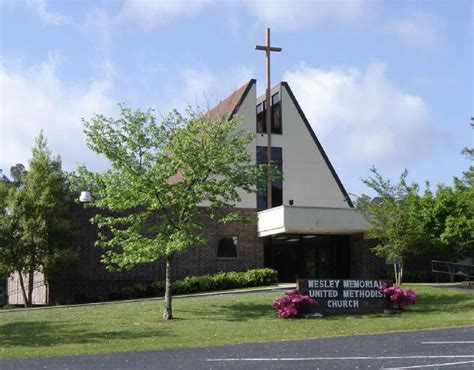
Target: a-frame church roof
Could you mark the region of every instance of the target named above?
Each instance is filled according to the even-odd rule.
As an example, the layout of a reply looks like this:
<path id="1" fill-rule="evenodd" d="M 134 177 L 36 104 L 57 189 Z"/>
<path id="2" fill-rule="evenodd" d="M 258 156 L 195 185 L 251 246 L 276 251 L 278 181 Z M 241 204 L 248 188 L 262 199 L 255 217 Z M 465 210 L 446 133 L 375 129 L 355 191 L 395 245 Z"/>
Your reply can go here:
<path id="1" fill-rule="evenodd" d="M 296 109 L 307 130 L 332 176 L 346 202 L 349 207 L 353 208 L 354 206 L 350 198 L 324 149 L 301 108 L 297 100 L 288 83 L 283 81 L 271 88 L 272 93 L 273 91 L 285 89 L 292 103 Z M 218 119 L 224 115 L 231 117 L 238 113 L 239 108 L 246 98 L 253 85 L 256 85 L 256 79 L 251 79 L 218 104 L 213 109 L 209 111 L 211 118 Z M 255 102 L 261 101 L 263 97 L 258 97 Z M 285 127 L 292 127 L 285 124 Z"/>
<path id="2" fill-rule="evenodd" d="M 298 102 L 289 85 L 286 81 L 282 81 L 281 86 L 285 88 L 292 101 L 305 125 L 324 160 L 334 178 L 344 197 L 348 205 L 353 209 L 354 206 L 347 192 L 335 170 L 324 149 L 316 135 L 312 127 L 306 117 Z"/>
<path id="3" fill-rule="evenodd" d="M 251 88 L 253 84 L 257 84 L 255 79 L 251 79 L 246 83 L 236 90 L 230 95 L 209 111 L 211 118 L 217 119 L 225 115 L 231 117 L 235 114 L 247 95 Z"/>

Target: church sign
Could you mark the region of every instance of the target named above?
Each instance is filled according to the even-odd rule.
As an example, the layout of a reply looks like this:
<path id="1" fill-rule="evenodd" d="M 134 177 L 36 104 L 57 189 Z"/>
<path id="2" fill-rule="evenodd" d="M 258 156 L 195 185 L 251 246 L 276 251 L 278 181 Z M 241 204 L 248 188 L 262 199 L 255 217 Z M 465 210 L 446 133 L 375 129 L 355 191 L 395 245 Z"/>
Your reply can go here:
<path id="1" fill-rule="evenodd" d="M 300 294 L 307 295 L 316 300 L 318 304 L 311 307 L 312 311 L 327 315 L 330 314 L 359 314 L 378 313 L 382 312 L 390 307 L 390 303 L 384 295 L 380 292 L 379 288 L 383 283 L 383 281 L 377 280 L 353 280 L 331 279 L 297 279 L 297 288 Z"/>

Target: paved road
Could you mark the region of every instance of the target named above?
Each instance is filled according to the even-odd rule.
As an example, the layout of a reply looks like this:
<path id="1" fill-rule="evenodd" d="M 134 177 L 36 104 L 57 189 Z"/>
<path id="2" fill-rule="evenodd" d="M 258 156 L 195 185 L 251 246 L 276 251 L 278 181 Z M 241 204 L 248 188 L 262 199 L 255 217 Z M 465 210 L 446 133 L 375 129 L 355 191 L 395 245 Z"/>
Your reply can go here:
<path id="1" fill-rule="evenodd" d="M 474 327 L 464 328 L 345 337 L 223 346 L 191 349 L 120 353 L 22 360 L 0 361 L 0 369 L 180 369 L 295 369 L 352 369 L 357 368 L 438 369 L 474 369 Z"/>

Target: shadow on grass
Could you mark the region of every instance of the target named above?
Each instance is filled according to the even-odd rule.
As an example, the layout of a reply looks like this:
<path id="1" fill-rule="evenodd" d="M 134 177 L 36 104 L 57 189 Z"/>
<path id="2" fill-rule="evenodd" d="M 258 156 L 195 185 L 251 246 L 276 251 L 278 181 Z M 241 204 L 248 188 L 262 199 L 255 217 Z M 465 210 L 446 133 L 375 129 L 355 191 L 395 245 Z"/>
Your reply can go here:
<path id="1" fill-rule="evenodd" d="M 0 347 L 13 347 L 17 346 L 36 347 L 44 347 L 53 346 L 61 344 L 84 344 L 108 342 L 112 340 L 129 340 L 163 336 L 172 336 L 168 328 L 162 327 L 153 329 L 149 327 L 135 330 L 120 330 L 98 331 L 93 327 L 89 330 L 71 324 L 71 322 L 24 321 L 0 325 Z"/>
<path id="2" fill-rule="evenodd" d="M 443 294 L 427 293 L 423 293 L 418 296 L 417 300 L 417 304 L 410 309 L 417 312 L 423 312 L 442 311 L 448 310 L 452 312 L 463 312 L 461 311 L 471 312 L 474 308 L 474 296 L 470 296 L 465 294 L 455 294 L 449 295 Z"/>
<path id="3" fill-rule="evenodd" d="M 272 316 L 274 312 L 270 304 L 255 303 L 249 302 L 235 302 L 237 303 L 225 304 L 212 304 L 204 307 L 200 306 L 186 307 L 186 309 L 179 309 L 180 312 L 185 312 L 195 317 L 200 317 L 202 318 L 207 317 L 212 320 L 218 320 L 234 322 L 243 322 L 258 319 L 267 316 Z"/>
<path id="4" fill-rule="evenodd" d="M 219 307 L 225 315 L 225 321 L 247 321 L 261 318 L 267 316 L 274 316 L 274 311 L 271 307 L 271 303 L 267 304 L 256 303 L 246 302 L 241 302 Z"/>

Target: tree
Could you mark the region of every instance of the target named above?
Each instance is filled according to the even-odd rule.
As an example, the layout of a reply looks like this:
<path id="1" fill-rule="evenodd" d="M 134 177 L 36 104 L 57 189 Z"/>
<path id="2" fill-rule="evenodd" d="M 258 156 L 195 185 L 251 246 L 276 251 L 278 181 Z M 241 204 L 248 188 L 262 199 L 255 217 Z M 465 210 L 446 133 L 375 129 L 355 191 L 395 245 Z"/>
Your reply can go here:
<path id="1" fill-rule="evenodd" d="M 2 184 L 5 197 L 2 197 L 0 219 L 0 271 L 4 274 L 19 273 L 19 279 L 25 306 L 31 306 L 32 298 L 34 271 L 41 271 L 47 276 L 53 275 L 58 272 L 64 263 L 71 260 L 75 254 L 75 250 L 71 243 L 72 230 L 68 213 L 68 192 L 59 157 L 53 158 L 47 146 L 47 142 L 41 132 L 32 151 L 33 156 L 29 163 L 29 169 L 27 173 L 22 165 L 13 166 L 11 176 L 13 180 L 10 185 Z M 28 280 L 27 288 L 24 280 L 24 275 Z"/>
<path id="2" fill-rule="evenodd" d="M 406 170 L 402 173 L 397 184 L 392 184 L 390 180 L 385 180 L 374 167 L 370 170 L 374 176 L 362 181 L 377 194 L 374 198 L 364 194 L 357 198 L 356 206 L 363 214 L 370 223 L 369 234 L 379 242 L 374 248 L 375 253 L 380 256 L 393 261 L 396 285 L 401 285 L 403 276 L 403 269 L 404 261 L 408 256 L 421 253 L 424 246 L 424 232 L 420 209 L 420 198 L 418 194 L 419 186 L 415 183 L 407 184 L 408 171 Z"/>
<path id="3" fill-rule="evenodd" d="M 12 179 L 12 183 L 17 187 L 21 186 L 23 176 L 27 175 L 27 171 L 23 164 L 20 164 L 20 163 L 10 167 L 10 175 Z"/>
<path id="4" fill-rule="evenodd" d="M 234 205 L 240 200 L 239 189 L 254 193 L 265 181 L 264 166 L 257 166 L 250 157 L 247 147 L 254 137 L 254 133 L 242 132 L 237 129 L 239 119 L 224 117 L 214 120 L 207 114 L 189 112 L 186 117 L 174 111 L 161 124 L 157 123 L 152 111 L 133 111 L 121 105 L 121 116 L 117 120 L 98 115 L 85 122 L 85 131 L 89 148 L 109 159 L 111 168 L 94 181 L 101 184 L 95 195 L 94 207 L 108 211 L 107 215 L 97 214 L 92 221 L 108 232 L 100 234 L 97 244 L 107 249 L 103 259 L 110 269 L 130 268 L 137 264 L 154 262 L 161 258 L 165 259 L 165 275 L 166 283 L 163 319 L 172 319 L 171 267 L 173 256 L 191 247 L 206 244 L 207 238 L 203 230 L 208 222 L 227 222 L 244 220 Z"/>
<path id="5" fill-rule="evenodd" d="M 430 248 L 430 252 L 439 259 L 449 261 L 456 261 L 473 255 L 474 251 L 474 189 L 460 179 L 454 178 L 454 186 L 450 187 L 442 184 L 437 186 L 436 192 L 433 194 L 429 188 L 425 191 L 421 200 L 421 210 L 423 217 L 423 226 L 426 237 L 426 241 Z"/>
<path id="6" fill-rule="evenodd" d="M 2 169 L 0 169 L 0 190 L 3 189 L 7 189 L 5 188 L 9 185 L 10 181 L 8 177 L 4 175 Z"/>
<path id="7" fill-rule="evenodd" d="M 468 170 L 464 172 L 464 179 L 466 183 L 472 187 L 474 187 L 474 166 L 470 165 Z M 472 162 L 474 159 L 474 148 L 472 148 L 466 147 L 462 149 L 461 154 L 463 154 L 466 158 Z M 472 116 L 470 126 L 471 124 L 471 128 L 474 128 L 474 116 L 473 118 Z"/>

